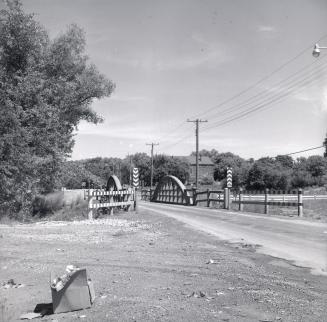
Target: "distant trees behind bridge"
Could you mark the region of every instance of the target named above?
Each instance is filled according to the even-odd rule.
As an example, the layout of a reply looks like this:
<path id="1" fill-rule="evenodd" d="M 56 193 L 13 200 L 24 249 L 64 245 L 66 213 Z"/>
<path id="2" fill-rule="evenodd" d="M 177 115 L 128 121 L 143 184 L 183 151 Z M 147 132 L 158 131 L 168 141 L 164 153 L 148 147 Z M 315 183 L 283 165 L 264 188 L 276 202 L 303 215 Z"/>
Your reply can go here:
<path id="1" fill-rule="evenodd" d="M 87 187 L 90 183 L 91 187 L 98 188 L 104 185 L 110 176 L 114 174 L 118 176 L 122 184 L 129 185 L 131 179 L 130 175 L 133 167 L 139 168 L 139 175 L 141 184 L 149 187 L 151 178 L 151 158 L 145 153 L 136 153 L 136 154 L 128 156 L 122 159 L 118 158 L 103 158 L 99 157 L 75 161 L 68 161 L 63 164 L 59 183 L 63 186 L 70 189 L 77 188 L 81 188 L 82 183 L 85 182 Z M 189 166 L 187 163 L 175 158 L 165 155 L 155 155 L 153 160 L 154 164 L 154 183 L 158 182 L 160 178 L 166 175 L 173 175 L 179 178 L 183 182 L 187 182 L 189 175 Z"/>
<path id="2" fill-rule="evenodd" d="M 229 152 L 221 153 L 214 149 L 210 151 L 204 149 L 199 154 L 210 157 L 214 164 L 214 178 L 203 178 L 202 184 L 212 184 L 214 181 L 222 187 L 226 185 L 226 171 L 227 167 L 232 167 L 233 171 L 233 187 L 236 188 L 242 187 L 250 190 L 262 190 L 266 188 L 281 190 L 286 190 L 296 188 L 302 188 L 314 186 L 327 186 L 327 158 L 316 155 L 306 158 L 302 157 L 295 160 L 289 156 L 281 155 L 274 158 L 268 157 L 264 157 L 257 160 L 251 159 L 246 160 L 237 155 Z M 90 182 L 93 187 L 99 187 L 104 184 L 111 174 L 115 174 L 119 176 L 123 184 L 129 184 L 130 176 L 130 168 L 137 167 L 139 170 L 141 183 L 146 186 L 150 186 L 151 164 L 151 159 L 146 153 L 136 153 L 123 159 L 117 158 L 101 158 L 101 157 L 76 161 L 68 161 L 63 166 L 61 180 L 61 184 L 68 188 L 81 188 L 81 182 Z M 164 175 L 173 175 L 179 178 L 184 183 L 189 181 L 190 168 L 188 163 L 182 161 L 177 158 L 165 155 L 156 155 L 154 158 L 154 181 L 155 185 Z"/>

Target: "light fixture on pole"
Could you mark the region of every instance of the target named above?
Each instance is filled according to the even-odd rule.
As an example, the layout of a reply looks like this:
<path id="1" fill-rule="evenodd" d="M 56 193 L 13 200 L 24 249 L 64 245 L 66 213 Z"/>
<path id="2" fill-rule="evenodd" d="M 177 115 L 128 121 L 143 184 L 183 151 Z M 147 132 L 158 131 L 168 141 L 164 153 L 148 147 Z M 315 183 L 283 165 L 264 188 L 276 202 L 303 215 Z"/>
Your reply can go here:
<path id="1" fill-rule="evenodd" d="M 327 47 L 322 47 L 318 45 L 320 44 L 316 43 L 313 50 L 312 55 L 316 58 L 318 58 L 320 54 L 320 49 L 327 49 Z"/>

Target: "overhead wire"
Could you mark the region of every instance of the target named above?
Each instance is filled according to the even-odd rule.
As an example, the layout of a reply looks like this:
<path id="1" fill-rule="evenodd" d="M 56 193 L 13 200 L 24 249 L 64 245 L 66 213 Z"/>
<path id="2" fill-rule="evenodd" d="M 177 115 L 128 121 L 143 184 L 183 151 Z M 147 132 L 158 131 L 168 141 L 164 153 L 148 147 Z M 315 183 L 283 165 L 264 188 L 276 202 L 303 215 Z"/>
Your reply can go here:
<path id="1" fill-rule="evenodd" d="M 325 147 L 323 144 L 322 146 L 310 148 L 303 150 L 294 152 L 287 154 L 284 155 L 288 156 L 300 153 L 309 151 L 318 149 L 325 148 Z"/>
<path id="2" fill-rule="evenodd" d="M 317 75 L 311 75 L 311 77 L 307 77 L 293 84 L 287 88 L 289 90 L 277 94 L 277 95 L 272 96 L 265 100 L 247 109 L 241 111 L 224 119 L 218 121 L 204 128 L 203 131 L 206 131 L 215 127 L 221 126 L 236 120 L 243 118 L 243 117 L 258 111 L 263 110 L 267 107 L 274 103 L 278 103 L 292 94 L 296 93 L 302 89 L 306 85 L 310 85 L 320 80 L 315 77 Z"/>
<path id="3" fill-rule="evenodd" d="M 267 75 L 261 78 L 257 81 L 245 89 L 218 104 L 209 108 L 203 112 L 198 113 L 192 116 L 191 118 L 203 117 L 205 115 L 209 112 L 218 108 L 224 105 L 237 98 L 251 90 L 259 85 L 276 74 L 285 67 L 292 63 L 293 62 L 309 50 L 314 46 L 310 44 L 296 55 L 284 63 Z M 322 40 L 327 37 L 327 34 L 322 35 L 317 41 L 318 42 Z"/>
<path id="4" fill-rule="evenodd" d="M 236 94 L 229 98 L 214 106 L 209 108 L 203 112 L 197 113 L 191 117 L 194 118 L 205 115 L 210 112 L 216 110 L 220 107 L 225 105 L 246 93 L 255 88 L 262 83 L 273 76 L 300 57 L 302 55 L 312 48 L 312 45 L 310 45 L 302 50 L 302 51 L 284 63 L 276 69 L 267 75 L 261 78 L 256 82 L 245 89 Z M 282 80 L 273 86 L 280 86 L 286 81 L 299 74 L 308 68 L 312 66 L 315 62 L 309 64 L 300 70 L 286 78 Z M 173 128 L 166 137 L 172 135 L 175 131 L 180 129 L 186 122 L 184 121 L 177 125 L 177 127 Z M 165 145 L 161 148 L 168 147 L 172 147 L 185 140 L 189 136 L 187 136 L 171 144 Z M 244 102 L 248 103 L 256 99 L 265 92 L 260 93 L 255 95 L 249 98 Z M 231 109 L 236 107 L 235 106 L 223 110 L 224 114 L 228 114 L 227 110 Z M 316 41 L 319 41 L 327 37 L 327 34 L 325 34 Z M 252 112 L 246 111 L 247 115 L 254 112 L 259 108 L 255 108 Z M 236 118 L 238 119 L 244 116 L 244 112 Z M 214 126 L 210 126 L 202 130 L 210 129 Z M 272 103 L 277 100 L 276 99 L 269 102 Z M 227 122 L 231 122 L 234 120 L 230 120 Z M 161 140 L 164 136 L 160 137 Z M 225 122 L 227 120 L 222 120 Z"/>
<path id="5" fill-rule="evenodd" d="M 272 96 L 278 94 L 278 90 L 281 91 L 287 85 L 292 85 L 292 83 L 300 79 L 300 77 L 294 78 L 302 73 L 307 77 L 314 72 L 321 72 L 321 68 L 326 66 L 327 64 L 318 65 L 310 70 L 307 69 L 313 65 L 313 64 L 317 64 L 315 60 L 314 62 L 307 65 L 300 70 L 294 73 L 285 79 L 282 80 L 273 85 L 274 93 L 268 90 L 264 90 L 251 97 L 246 99 L 246 100 L 236 104 L 212 115 L 211 119 L 215 117 L 215 115 L 220 117 L 224 115 L 228 114 L 234 111 L 242 109 L 243 107 L 254 103 L 258 100 L 263 99 L 267 96 Z M 324 60 L 327 56 L 324 56 L 323 58 Z"/>

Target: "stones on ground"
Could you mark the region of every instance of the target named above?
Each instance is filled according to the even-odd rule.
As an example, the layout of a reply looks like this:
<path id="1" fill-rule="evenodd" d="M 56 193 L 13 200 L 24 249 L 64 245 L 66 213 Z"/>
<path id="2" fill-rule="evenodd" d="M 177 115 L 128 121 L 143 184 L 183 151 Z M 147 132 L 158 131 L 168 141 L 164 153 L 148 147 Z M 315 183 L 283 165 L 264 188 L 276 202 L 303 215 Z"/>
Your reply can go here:
<path id="1" fill-rule="evenodd" d="M 217 289 L 216 294 L 216 295 L 221 296 L 221 295 L 225 295 L 225 293 L 221 291 L 218 291 Z"/>
<path id="2" fill-rule="evenodd" d="M 8 281 L 2 284 L 2 288 L 4 289 L 15 288 L 20 288 L 25 287 L 25 284 L 16 284 L 13 279 L 9 279 Z"/>
<path id="3" fill-rule="evenodd" d="M 188 276 L 192 277 L 196 277 L 200 274 L 196 273 L 192 273 Z"/>
<path id="4" fill-rule="evenodd" d="M 20 316 L 20 319 L 23 320 L 30 320 L 36 318 L 42 317 L 41 313 L 38 313 L 31 312 L 24 314 Z"/>
<path id="5" fill-rule="evenodd" d="M 198 298 L 205 298 L 207 300 L 211 300 L 215 298 L 213 297 L 208 296 L 205 292 L 201 291 L 196 292 L 194 291 L 192 292 L 191 293 L 186 295 L 186 297 L 191 298 L 191 297 Z"/>

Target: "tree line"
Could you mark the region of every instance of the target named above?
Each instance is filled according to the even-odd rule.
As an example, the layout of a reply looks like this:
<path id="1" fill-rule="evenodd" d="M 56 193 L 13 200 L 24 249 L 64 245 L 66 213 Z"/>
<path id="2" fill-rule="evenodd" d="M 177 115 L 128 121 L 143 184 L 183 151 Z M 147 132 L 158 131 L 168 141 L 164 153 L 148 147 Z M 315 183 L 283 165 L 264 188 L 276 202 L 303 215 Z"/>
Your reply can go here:
<path id="1" fill-rule="evenodd" d="M 262 190 L 266 188 L 278 190 L 285 190 L 315 186 L 327 186 L 327 158 L 318 155 L 314 155 L 307 158 L 302 157 L 295 160 L 290 156 L 280 155 L 275 158 L 267 157 L 261 158 L 257 160 L 252 159 L 246 160 L 237 155 L 229 152 L 225 153 L 220 153 L 214 149 L 210 151 L 206 150 L 199 151 L 202 156 L 208 156 L 212 161 L 214 165 L 213 178 L 200 178 L 200 182 L 207 185 L 215 182 L 222 187 L 226 186 L 226 171 L 229 166 L 233 171 L 233 188 L 243 188 L 251 190 Z M 90 183 L 92 187 L 97 188 L 104 186 L 110 175 L 114 174 L 118 176 L 123 184 L 129 184 L 131 171 L 132 167 L 137 167 L 139 171 L 141 184 L 145 186 L 150 186 L 151 174 L 151 159 L 146 153 L 137 153 L 123 159 L 117 158 L 95 158 L 77 161 L 68 161 L 63 165 L 62 178 L 62 185 L 68 188 L 81 188 L 84 181 L 86 186 Z M 161 177 L 165 175 L 173 175 L 179 178 L 183 183 L 190 183 L 189 179 L 190 167 L 188 163 L 177 158 L 165 155 L 156 155 L 153 160 L 154 168 L 154 174 L 153 178 L 154 184 L 158 183 Z"/>

